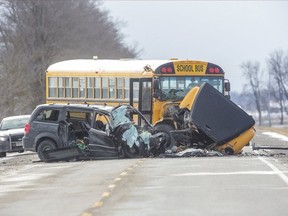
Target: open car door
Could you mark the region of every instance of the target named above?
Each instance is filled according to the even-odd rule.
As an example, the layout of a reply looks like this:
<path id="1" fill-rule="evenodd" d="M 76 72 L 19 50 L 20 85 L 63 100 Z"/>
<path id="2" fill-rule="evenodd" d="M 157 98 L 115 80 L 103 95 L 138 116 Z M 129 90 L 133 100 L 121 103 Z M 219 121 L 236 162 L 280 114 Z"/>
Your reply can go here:
<path id="1" fill-rule="evenodd" d="M 110 117 L 108 114 L 100 113 L 96 113 L 95 116 L 93 127 L 92 127 L 88 130 L 89 140 L 88 149 L 90 156 L 98 158 L 106 157 L 104 158 L 114 157 L 118 157 L 118 147 L 116 142 L 115 141 L 114 137 L 111 132 L 112 130 L 110 119 Z"/>

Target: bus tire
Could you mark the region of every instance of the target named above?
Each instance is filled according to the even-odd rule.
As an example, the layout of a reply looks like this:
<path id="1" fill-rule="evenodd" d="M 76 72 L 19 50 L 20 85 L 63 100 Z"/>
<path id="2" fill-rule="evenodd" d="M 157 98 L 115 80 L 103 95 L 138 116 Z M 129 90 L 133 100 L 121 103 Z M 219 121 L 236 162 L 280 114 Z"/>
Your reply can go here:
<path id="1" fill-rule="evenodd" d="M 175 147 L 176 142 L 175 140 L 170 133 L 170 131 L 175 130 L 171 125 L 167 124 L 159 124 L 155 126 L 155 130 L 159 132 L 163 132 L 165 135 L 166 139 L 166 143 L 165 150 L 171 149 L 174 145 Z"/>
<path id="2" fill-rule="evenodd" d="M 47 140 L 43 140 L 38 146 L 37 151 L 38 156 L 40 160 L 45 162 L 46 161 L 45 158 L 44 152 L 45 150 L 49 150 L 56 149 L 56 146 L 54 142 L 50 140 L 46 139 Z"/>

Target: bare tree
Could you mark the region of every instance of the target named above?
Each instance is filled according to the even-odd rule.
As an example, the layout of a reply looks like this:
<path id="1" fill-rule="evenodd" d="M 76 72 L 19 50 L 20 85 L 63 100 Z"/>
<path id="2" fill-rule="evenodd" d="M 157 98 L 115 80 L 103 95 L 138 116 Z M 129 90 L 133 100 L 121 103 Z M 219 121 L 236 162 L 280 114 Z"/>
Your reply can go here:
<path id="1" fill-rule="evenodd" d="M 260 66 L 259 62 L 252 63 L 251 61 L 248 61 L 241 64 L 241 67 L 243 71 L 244 76 L 245 76 L 249 83 L 246 87 L 250 90 L 252 91 L 254 97 L 254 101 L 258 115 L 258 124 L 261 125 L 262 125 L 262 120 L 261 103 L 261 99 L 260 82 L 261 84 L 260 77 L 261 77 L 260 70 Z"/>
<path id="2" fill-rule="evenodd" d="M 63 1 L 53 0 L 2 0 L 0 14 L 0 74 L 1 78 L 0 89 L 2 101 L 0 103 L 2 109 L 7 110 L 6 115 L 17 114 L 20 110 L 27 112 L 31 111 L 36 105 L 45 101 L 45 69 L 52 63 L 66 59 L 77 58 L 90 58 L 95 55 L 101 58 L 135 58 L 139 53 L 136 47 L 129 47 L 122 42 L 124 38 L 120 31 L 121 23 L 113 21 L 110 17 L 108 12 L 100 9 L 101 4 L 101 0 L 67 0 Z"/>
<path id="3" fill-rule="evenodd" d="M 284 124 L 284 113 L 286 108 L 285 105 L 285 98 L 288 99 L 288 68 L 288 54 L 284 55 L 286 54 L 281 50 L 277 50 L 270 54 L 270 56 L 268 60 L 267 60 L 269 72 L 271 79 L 270 81 L 272 85 L 270 90 L 271 94 L 275 100 L 276 101 L 278 102 L 280 109 L 280 124 Z"/>

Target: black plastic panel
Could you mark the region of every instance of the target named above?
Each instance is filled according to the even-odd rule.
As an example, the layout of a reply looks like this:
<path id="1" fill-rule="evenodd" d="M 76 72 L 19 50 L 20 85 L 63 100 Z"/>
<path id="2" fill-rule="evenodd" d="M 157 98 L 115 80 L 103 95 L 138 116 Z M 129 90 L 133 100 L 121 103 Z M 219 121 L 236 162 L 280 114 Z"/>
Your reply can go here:
<path id="1" fill-rule="evenodd" d="M 214 141 L 218 144 L 223 144 L 233 139 L 253 126 L 255 123 L 254 119 L 244 111 L 238 106 L 228 99 L 218 91 L 209 84 L 207 83 L 202 84 L 194 102 L 192 109 L 191 115 L 192 121 L 200 131 L 204 133 Z"/>

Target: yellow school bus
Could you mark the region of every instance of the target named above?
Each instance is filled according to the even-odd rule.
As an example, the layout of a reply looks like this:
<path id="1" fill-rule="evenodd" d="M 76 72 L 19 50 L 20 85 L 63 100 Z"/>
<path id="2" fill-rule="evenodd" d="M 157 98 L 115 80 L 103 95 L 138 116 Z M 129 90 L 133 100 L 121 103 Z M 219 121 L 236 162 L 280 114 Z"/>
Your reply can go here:
<path id="1" fill-rule="evenodd" d="M 125 104 L 130 104 L 144 114 L 149 121 L 156 126 L 157 130 L 166 132 L 178 128 L 177 124 L 173 121 L 173 107 L 179 105 L 186 94 L 193 86 L 199 86 L 204 82 L 208 83 L 224 95 L 229 96 L 230 86 L 229 81 L 224 78 L 224 70 L 219 66 L 209 62 L 193 60 L 181 60 L 177 59 L 161 60 L 135 60 L 131 59 L 109 60 L 94 59 L 81 59 L 62 61 L 49 66 L 46 72 L 46 103 L 81 103 L 114 105 Z"/>

